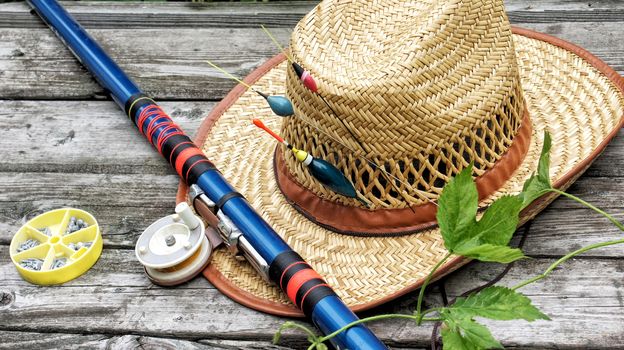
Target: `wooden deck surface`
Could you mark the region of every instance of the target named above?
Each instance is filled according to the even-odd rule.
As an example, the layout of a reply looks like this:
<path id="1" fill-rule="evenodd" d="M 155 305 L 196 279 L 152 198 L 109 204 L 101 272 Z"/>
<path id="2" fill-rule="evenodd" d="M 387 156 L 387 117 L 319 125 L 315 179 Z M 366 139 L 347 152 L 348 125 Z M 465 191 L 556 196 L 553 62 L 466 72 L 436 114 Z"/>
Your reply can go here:
<path id="1" fill-rule="evenodd" d="M 138 133 L 116 105 L 105 97 L 102 89 L 23 2 L 0 3 L 0 349 L 85 348 L 281 349 L 300 348 L 307 342 L 300 333 L 287 333 L 281 348 L 270 344 L 273 333 L 285 319 L 257 312 L 232 302 L 201 277 L 174 289 L 152 286 L 134 256 L 134 240 L 153 221 L 173 211 L 178 177 Z M 193 134 L 204 117 L 234 84 L 217 76 L 202 59 L 208 58 L 243 76 L 277 52 L 257 26 L 268 25 L 281 41 L 285 43 L 292 27 L 315 3 L 306 2 L 230 3 L 66 2 L 66 7 L 148 94 L 153 95 L 185 130 Z M 522 290 L 554 320 L 533 322 L 487 322 L 505 346 L 513 348 L 624 348 L 624 247 L 616 246 L 596 251 L 567 263 L 547 280 Z M 64 206 L 80 207 L 94 214 L 102 226 L 105 248 L 97 264 L 84 276 L 58 287 L 38 287 L 22 280 L 10 262 L 8 249 L 12 235 L 25 221 L 45 211 Z M 624 65 L 624 0 L 507 0 L 508 15 L 514 24 L 553 34 L 587 48 L 622 73 Z M 508 285 L 540 272 L 560 255 L 584 245 L 621 237 L 621 232 L 597 215 L 565 199 L 558 199 L 532 222 L 524 248 L 532 258 L 517 264 L 501 282 Z M 570 191 L 624 219 L 624 138 L 621 134 Z M 431 326 L 417 328 L 409 321 L 383 321 L 370 326 L 392 349 L 425 348 L 430 343 Z M 473 263 L 442 280 L 449 298 L 488 280 L 502 269 L 500 265 Z M 366 314 L 386 312 L 408 312 L 415 307 L 414 293 Z M 432 288 L 426 300 L 431 305 L 440 302 L 439 288 Z"/>

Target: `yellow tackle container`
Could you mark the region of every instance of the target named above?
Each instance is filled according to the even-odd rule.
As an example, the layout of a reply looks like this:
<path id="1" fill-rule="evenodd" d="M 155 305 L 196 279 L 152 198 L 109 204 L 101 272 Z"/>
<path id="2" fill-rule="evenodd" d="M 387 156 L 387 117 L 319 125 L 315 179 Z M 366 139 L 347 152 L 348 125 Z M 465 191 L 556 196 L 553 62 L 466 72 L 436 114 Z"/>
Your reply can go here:
<path id="1" fill-rule="evenodd" d="M 11 241 L 10 250 L 10 256 L 19 273 L 25 280 L 34 284 L 43 285 L 61 284 L 77 277 L 89 270 L 98 259 L 101 253 L 103 244 L 99 226 L 95 218 L 88 212 L 73 208 L 63 208 L 43 213 L 30 220 L 18 230 Z M 71 233 L 67 233 L 68 226 L 72 217 L 82 220 L 88 226 Z M 19 249 L 24 248 L 23 244 L 31 238 L 30 244 L 38 243 L 37 245 L 21 251 Z M 33 269 L 31 264 L 34 260 L 35 265 L 40 266 L 40 270 Z M 63 266 L 57 267 L 61 262 L 65 262 Z"/>

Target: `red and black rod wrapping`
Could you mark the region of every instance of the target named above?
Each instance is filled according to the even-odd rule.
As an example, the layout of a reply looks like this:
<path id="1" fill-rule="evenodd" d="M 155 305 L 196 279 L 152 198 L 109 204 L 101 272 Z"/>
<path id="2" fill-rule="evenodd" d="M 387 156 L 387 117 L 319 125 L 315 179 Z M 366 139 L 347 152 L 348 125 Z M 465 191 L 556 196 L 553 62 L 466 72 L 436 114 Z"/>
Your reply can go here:
<path id="1" fill-rule="evenodd" d="M 132 95 L 125 105 L 126 113 L 141 132 L 157 150 L 171 165 L 183 180 L 188 184 L 194 184 L 202 173 L 208 170 L 217 170 L 214 165 L 195 144 L 182 130 L 163 110 L 155 101 L 143 93 Z"/>
<path id="2" fill-rule="evenodd" d="M 286 294 L 291 301 L 306 314 L 309 315 L 317 302 L 326 296 L 335 295 L 335 293 L 322 277 L 305 262 L 303 258 L 293 251 L 282 253 L 276 257 L 270 266 L 269 273 L 271 280 L 275 281 Z"/>

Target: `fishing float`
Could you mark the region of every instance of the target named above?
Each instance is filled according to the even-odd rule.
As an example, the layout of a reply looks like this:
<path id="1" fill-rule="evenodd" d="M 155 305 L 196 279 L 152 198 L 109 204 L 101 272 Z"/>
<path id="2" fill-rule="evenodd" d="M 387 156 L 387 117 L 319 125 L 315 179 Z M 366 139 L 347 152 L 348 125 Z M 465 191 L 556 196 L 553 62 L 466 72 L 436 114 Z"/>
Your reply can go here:
<path id="1" fill-rule="evenodd" d="M 260 26 L 267 35 L 286 57 L 293 68 L 295 72 L 299 78 L 306 87 L 313 92 L 318 93 L 318 86 L 315 81 L 311 74 L 300 65 L 294 61 L 293 57 L 287 53 L 287 52 L 281 45 L 267 28 L 263 25 Z M 324 96 L 318 95 L 322 98 Z"/>
<path id="2" fill-rule="evenodd" d="M 260 91 L 255 89 L 250 85 L 208 60 L 205 61 L 220 72 L 224 74 L 229 78 L 241 84 L 259 95 L 264 98 L 273 112 L 277 115 L 282 117 L 286 117 L 290 116 L 294 114 L 294 110 L 291 102 L 286 97 L 279 95 L 269 95 Z"/>
<path id="3" fill-rule="evenodd" d="M 310 73 L 294 60 L 294 58 L 290 55 L 287 52 L 267 28 L 263 25 L 260 25 L 262 29 L 271 40 L 286 57 L 298 77 L 301 81 L 303 85 L 318 96 L 341 123 L 344 128 L 351 136 L 365 154 L 367 152 L 365 146 L 348 126 L 343 119 L 338 116 L 338 115 L 325 98 L 318 90 L 318 85 L 313 77 Z M 409 208 L 415 215 L 416 213 L 399 187 L 393 182 L 391 178 L 398 180 L 395 176 L 393 176 L 383 169 L 378 164 L 367 159 L 364 159 L 375 169 L 379 169 L 382 174 L 395 190 L 408 205 Z M 405 184 L 405 183 L 399 180 L 399 182 Z"/>
<path id="4" fill-rule="evenodd" d="M 395 181 L 402 184 L 408 188 L 411 186 L 406 182 L 402 180 L 390 173 L 378 164 L 370 159 L 363 155 L 358 155 L 356 151 L 340 140 L 336 137 L 331 135 L 320 127 L 310 122 L 299 118 L 301 120 L 315 129 L 320 133 L 347 149 L 355 156 L 362 159 L 375 169 L 380 171 L 385 178 L 393 187 L 398 194 L 407 202 L 405 196 L 394 182 Z M 206 62 L 223 74 L 228 78 L 233 80 L 264 97 L 275 114 L 279 116 L 286 117 L 294 116 L 297 114 L 287 115 L 276 113 L 277 103 L 273 106 L 271 106 L 271 101 L 276 101 L 272 99 L 279 99 L 281 105 L 285 105 L 290 104 L 292 109 L 292 105 L 286 97 L 278 95 L 268 95 L 259 91 L 227 71 L 206 59 Z M 370 208 L 371 203 L 362 196 L 359 193 L 357 199 L 368 208 Z M 351 134 L 363 152 L 366 152 L 363 145 L 352 132 Z M 437 203 L 431 199 L 425 197 L 425 200 L 437 206 Z M 414 209 L 410 206 L 410 210 L 415 213 Z M 286 52 L 283 52 L 287 58 L 289 57 Z"/>
<path id="5" fill-rule="evenodd" d="M 269 128 L 259 119 L 252 119 L 254 125 L 263 130 L 276 139 L 280 143 L 284 145 L 287 149 L 291 150 L 297 160 L 305 166 L 310 171 L 311 175 L 323 185 L 336 193 L 348 198 L 356 199 L 369 208 L 369 203 L 362 198 L 357 192 L 351 182 L 347 179 L 343 173 L 330 163 L 322 159 L 314 157 L 307 152 L 296 148 L 276 133 Z"/>
<path id="6" fill-rule="evenodd" d="M 223 238 L 230 244 L 230 248 L 246 258 L 262 277 L 277 284 L 324 335 L 330 334 L 357 320 L 357 316 L 350 310 L 331 288 L 261 217 L 252 207 L 247 200 L 228 183 L 214 165 L 192 141 L 171 119 L 154 100 L 142 92 L 139 88 L 65 9 L 55 0 L 29 0 L 30 5 L 105 89 L 147 139 L 169 162 L 184 181 L 194 189 L 193 202 L 218 210 L 219 217 L 201 212 L 204 217 Z M 364 349 L 369 350 L 388 349 L 364 324 L 358 324 L 338 334 L 330 340 L 337 348 L 355 350 Z M 306 276 L 297 279 L 297 286 L 280 277 L 288 274 L 293 266 L 297 266 L 297 276 Z M 306 297 L 302 300 L 297 299 L 298 292 L 305 293 Z M 213 219 L 220 220 L 217 226 Z"/>

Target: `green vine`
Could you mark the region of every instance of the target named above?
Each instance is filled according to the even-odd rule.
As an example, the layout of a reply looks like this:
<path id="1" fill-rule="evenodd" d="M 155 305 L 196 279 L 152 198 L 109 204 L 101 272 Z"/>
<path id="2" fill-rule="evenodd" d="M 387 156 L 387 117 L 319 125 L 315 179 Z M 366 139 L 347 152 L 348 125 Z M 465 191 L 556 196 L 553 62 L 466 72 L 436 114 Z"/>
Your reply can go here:
<path id="1" fill-rule="evenodd" d="M 540 319 L 549 320 L 549 318 L 533 305 L 530 299 L 516 290 L 545 278 L 559 266 L 574 257 L 594 249 L 624 243 L 624 238 L 592 244 L 569 253 L 552 263 L 545 271 L 510 288 L 494 285 L 463 297 L 458 297 L 451 306 L 433 308 L 422 311 L 425 290 L 438 269 L 453 255 L 461 256 L 485 262 L 509 263 L 526 257 L 521 250 L 509 247 L 509 243 L 517 227 L 521 210 L 545 194 L 552 193 L 567 197 L 604 216 L 623 232 L 624 225 L 608 213 L 573 195 L 552 187 L 549 174 L 549 155 L 551 144 L 550 134 L 546 133 L 537 171 L 525 182 L 522 192 L 515 196 L 504 196 L 492 203 L 477 221 L 478 195 L 472 175 L 472 165 L 465 169 L 448 183 L 440 196 L 437 218 L 445 246 L 449 253 L 434 266 L 427 276 L 420 290 L 414 314 L 385 314 L 368 317 L 349 324 L 325 336 L 319 336 L 309 327 L 290 321 L 283 324 L 275 334 L 274 343 L 278 343 L 284 330 L 289 329 L 299 329 L 308 335 L 309 349 L 327 350 L 325 343 L 350 328 L 360 324 L 388 319 L 411 319 L 418 327 L 424 322 L 443 322 L 442 335 L 444 350 L 465 349 L 481 349 L 502 348 L 501 344 L 492 336 L 488 328 L 474 320 L 475 317 L 503 320 L 523 319 L 529 321 Z M 436 317 L 424 317 L 435 312 Z"/>

